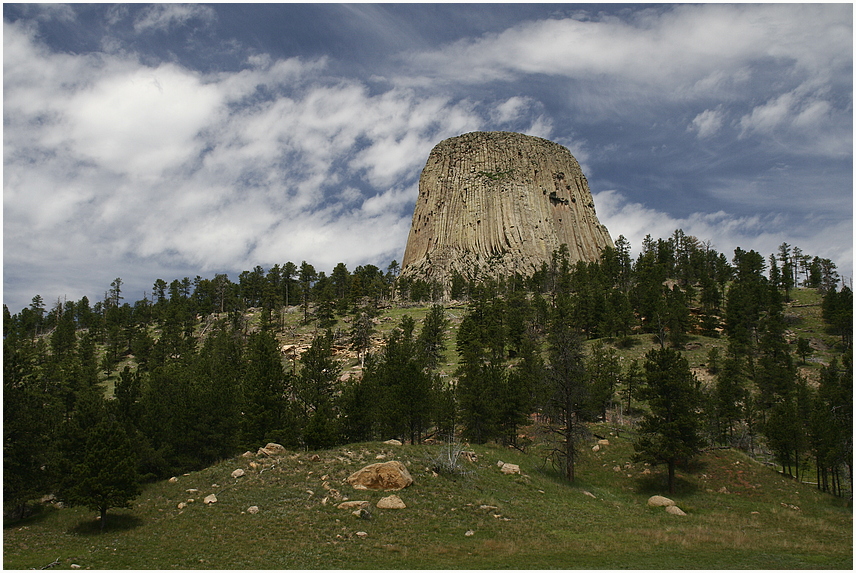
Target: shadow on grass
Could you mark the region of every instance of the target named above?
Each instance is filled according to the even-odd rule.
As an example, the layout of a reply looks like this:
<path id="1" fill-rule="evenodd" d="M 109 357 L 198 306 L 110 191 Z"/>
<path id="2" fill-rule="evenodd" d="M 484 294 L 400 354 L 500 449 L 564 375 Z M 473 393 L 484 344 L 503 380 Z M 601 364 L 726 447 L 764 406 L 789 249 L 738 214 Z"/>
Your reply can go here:
<path id="1" fill-rule="evenodd" d="M 28 504 L 25 510 L 23 519 L 18 517 L 19 514 L 17 509 L 11 511 L 9 516 L 4 515 L 3 529 L 4 529 L 39 523 L 45 519 L 51 513 L 58 510 L 54 507 L 41 504 Z"/>
<path id="2" fill-rule="evenodd" d="M 664 471 L 654 472 L 648 475 L 639 476 L 635 481 L 635 492 L 639 494 L 650 495 L 668 495 L 668 475 L 664 467 Z M 698 492 L 698 485 L 694 482 L 684 477 L 682 471 L 677 471 L 675 477 L 674 487 L 675 491 L 674 495 L 691 495 Z"/>
<path id="3" fill-rule="evenodd" d="M 84 536 L 100 535 L 101 533 L 126 531 L 134 529 L 142 525 L 145 522 L 137 516 L 126 514 L 111 514 L 108 512 L 104 528 L 102 531 L 100 519 L 88 519 L 80 522 L 76 525 L 68 530 L 69 533 Z"/>

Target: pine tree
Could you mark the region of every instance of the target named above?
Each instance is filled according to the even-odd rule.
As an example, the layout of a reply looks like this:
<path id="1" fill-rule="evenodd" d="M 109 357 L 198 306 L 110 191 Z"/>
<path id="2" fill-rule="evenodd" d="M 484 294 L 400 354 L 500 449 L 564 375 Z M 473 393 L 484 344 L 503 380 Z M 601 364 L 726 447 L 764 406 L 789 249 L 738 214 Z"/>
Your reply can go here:
<path id="1" fill-rule="evenodd" d="M 63 474 L 58 498 L 70 506 L 83 506 L 100 513 L 100 529 L 105 530 L 108 509 L 129 507 L 131 502 L 141 492 L 137 470 L 136 450 L 126 434 L 125 429 L 101 397 L 93 395 L 82 399 L 84 403 L 78 415 L 80 419 L 72 422 L 70 448 L 64 450 Z"/>
<path id="2" fill-rule="evenodd" d="M 668 468 L 668 493 L 675 493 L 675 469 L 677 464 L 695 456 L 702 443 L 698 410 L 700 403 L 699 384 L 690 370 L 687 360 L 678 352 L 669 348 L 653 349 L 646 354 L 645 371 L 645 382 L 639 389 L 639 398 L 646 401 L 651 411 L 643 419 L 639 427 L 640 439 L 633 445 L 636 451 L 635 460 L 649 462 L 654 464 L 665 463 Z"/>

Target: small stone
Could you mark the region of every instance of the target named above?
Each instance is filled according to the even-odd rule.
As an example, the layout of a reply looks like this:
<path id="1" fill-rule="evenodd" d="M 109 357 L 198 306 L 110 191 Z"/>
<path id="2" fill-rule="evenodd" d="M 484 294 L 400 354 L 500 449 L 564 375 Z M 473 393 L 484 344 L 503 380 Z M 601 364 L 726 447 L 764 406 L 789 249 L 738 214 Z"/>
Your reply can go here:
<path id="1" fill-rule="evenodd" d="M 506 463 L 500 460 L 501 461 L 498 461 L 496 465 L 501 468 L 501 467 Z"/>
<path id="2" fill-rule="evenodd" d="M 178 482 L 178 478 L 174 476 L 170 478 L 169 478 L 168 482 L 171 483 L 176 483 Z"/>
<path id="3" fill-rule="evenodd" d="M 369 509 L 361 508 L 352 512 L 352 516 L 353 515 L 359 518 L 367 520 L 371 518 L 371 513 L 367 510 Z"/>
<path id="4" fill-rule="evenodd" d="M 609 440 L 607 439 L 601 439 L 599 440 L 598 440 L 597 444 L 603 447 L 604 446 L 609 446 L 610 444 Z"/>
<path id="5" fill-rule="evenodd" d="M 252 514 L 257 514 L 259 511 L 259 507 L 254 505 L 252 506 L 251 506 L 247 509 L 247 513 Z"/>
<path id="6" fill-rule="evenodd" d="M 186 493 L 193 494 L 197 493 L 200 491 L 196 488 L 186 489 Z"/>
<path id="7" fill-rule="evenodd" d="M 337 505 L 337 509 L 367 509 L 370 505 L 370 501 L 357 500 L 352 501 L 345 501 Z"/>
<path id="8" fill-rule="evenodd" d="M 72 569 L 80 569 L 81 567 L 81 565 L 77 564 L 71 564 L 70 567 Z"/>
<path id="9" fill-rule="evenodd" d="M 391 439 L 384 442 L 382 443 L 389 445 L 401 446 L 402 442 L 396 439 Z"/>
<path id="10" fill-rule="evenodd" d="M 209 505 L 217 502 L 218 501 L 216 495 L 212 493 L 204 498 L 203 503 L 207 505 Z"/>
<path id="11" fill-rule="evenodd" d="M 382 509 L 403 509 L 407 507 L 400 497 L 396 495 L 391 495 L 386 497 L 382 498 L 377 502 L 376 507 Z"/>
<path id="12" fill-rule="evenodd" d="M 182 510 L 187 507 L 187 503 L 183 502 L 181 502 L 177 504 L 177 508 L 180 510 Z"/>
<path id="13" fill-rule="evenodd" d="M 500 469 L 502 473 L 507 475 L 514 474 L 520 474 L 520 470 L 519 465 L 516 464 L 504 463 Z"/>
<path id="14" fill-rule="evenodd" d="M 381 453 L 375 456 L 375 459 L 385 459 L 386 457 L 386 455 Z"/>
<path id="15" fill-rule="evenodd" d="M 472 536 L 476 533 L 472 530 L 467 530 L 464 535 L 468 537 Z"/>
<path id="16" fill-rule="evenodd" d="M 186 503 L 190 504 L 191 503 L 195 503 L 195 499 L 191 498 L 189 498 Z"/>
<path id="17" fill-rule="evenodd" d="M 666 506 L 665 511 L 670 514 L 672 515 L 681 516 L 686 516 L 686 513 L 682 511 L 682 510 L 675 505 L 669 505 L 671 506 Z"/>
<path id="18" fill-rule="evenodd" d="M 237 468 L 239 469 L 235 469 L 231 474 L 231 478 L 238 478 L 242 477 L 246 474 L 245 473 L 243 469 Z"/>
<path id="19" fill-rule="evenodd" d="M 592 447 L 592 451 L 595 452 L 599 452 L 600 450 L 600 445 L 596 444 Z"/>
<path id="20" fill-rule="evenodd" d="M 583 493 L 585 495 L 596 499 L 596 497 L 593 493 L 584 490 Z"/>
<path id="21" fill-rule="evenodd" d="M 274 443 L 268 443 L 265 447 L 261 448 L 257 451 L 257 455 L 269 456 L 280 455 L 286 453 L 286 449 L 282 445 Z"/>
<path id="22" fill-rule="evenodd" d="M 361 538 L 364 538 L 368 536 L 368 532 L 358 531 L 355 535 Z"/>
<path id="23" fill-rule="evenodd" d="M 253 452 L 249 451 L 246 451 L 240 456 L 244 458 L 249 458 L 254 457 L 255 453 L 254 455 Z"/>

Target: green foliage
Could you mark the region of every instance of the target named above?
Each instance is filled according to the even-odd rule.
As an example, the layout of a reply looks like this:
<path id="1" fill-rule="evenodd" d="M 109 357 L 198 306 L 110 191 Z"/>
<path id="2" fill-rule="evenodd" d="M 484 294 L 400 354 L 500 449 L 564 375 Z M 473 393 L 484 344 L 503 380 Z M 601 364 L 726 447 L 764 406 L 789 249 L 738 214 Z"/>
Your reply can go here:
<path id="1" fill-rule="evenodd" d="M 634 460 L 668 464 L 669 493 L 675 493 L 675 467 L 679 462 L 686 461 L 695 456 L 702 445 L 698 412 L 700 401 L 699 385 L 689 368 L 687 361 L 680 353 L 669 348 L 654 349 L 646 354 L 645 371 L 645 383 L 639 388 L 639 398 L 647 401 L 650 411 L 643 419 L 639 427 L 640 436 L 634 447 L 637 453 Z"/>

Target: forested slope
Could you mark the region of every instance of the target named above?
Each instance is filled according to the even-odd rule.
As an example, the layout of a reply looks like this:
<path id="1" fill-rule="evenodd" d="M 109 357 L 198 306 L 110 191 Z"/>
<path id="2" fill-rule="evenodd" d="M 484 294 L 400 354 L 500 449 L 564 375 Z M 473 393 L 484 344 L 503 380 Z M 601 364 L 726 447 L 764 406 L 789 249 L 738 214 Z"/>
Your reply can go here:
<path id="1" fill-rule="evenodd" d="M 58 301 L 49 310 L 38 295 L 31 306 L 13 315 L 4 305 L 4 509 L 8 515 L 26 515 L 27 502 L 48 494 L 102 512 L 134 500 L 141 482 L 201 468 L 272 441 L 301 451 L 394 437 L 411 442 L 457 438 L 475 443 L 494 442 L 526 449 L 533 421 L 566 478 L 573 479 L 578 446 L 595 421 L 638 434 L 637 457 L 673 468 L 707 447 L 731 446 L 776 463 L 783 472 L 839 495 L 852 495 L 852 292 L 839 281 L 833 261 L 808 256 L 785 244 L 770 258 L 738 248 L 731 258 L 678 230 L 669 239 L 647 239 L 635 261 L 623 236 L 596 262 L 571 264 L 563 248 L 532 277 L 510 276 L 501 281 L 452 278 L 452 302 L 442 299 L 439 285 L 399 278 L 395 261 L 384 272 L 370 264 L 350 271 L 341 263 L 327 275 L 305 262 L 243 272 L 234 283 L 226 275 L 154 281 L 151 296 L 129 304 L 117 277 L 101 300 Z M 677 410 L 660 411 L 659 403 L 676 404 Z"/>

